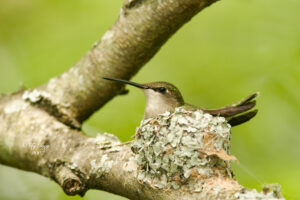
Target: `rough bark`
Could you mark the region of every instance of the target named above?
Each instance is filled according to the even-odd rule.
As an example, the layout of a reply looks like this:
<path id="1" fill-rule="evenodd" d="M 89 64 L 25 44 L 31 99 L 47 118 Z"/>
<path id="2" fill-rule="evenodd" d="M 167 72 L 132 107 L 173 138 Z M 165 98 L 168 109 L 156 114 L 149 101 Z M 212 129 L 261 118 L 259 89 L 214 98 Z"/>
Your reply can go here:
<path id="1" fill-rule="evenodd" d="M 237 182 L 230 178 L 223 178 L 208 180 L 208 185 L 222 188 L 216 192 L 209 187 L 200 193 L 192 193 L 181 189 L 175 190 L 161 190 L 139 182 L 136 177 L 137 173 L 137 167 L 131 149 L 125 144 L 120 144 L 116 139 L 105 135 L 105 142 L 100 138 L 89 138 L 80 131 L 81 123 L 113 97 L 125 91 L 121 86 L 112 82 L 102 80 L 102 76 L 107 76 L 125 79 L 129 79 L 139 70 L 179 28 L 201 10 L 216 1 L 216 0 L 125 0 L 119 16 L 116 22 L 82 59 L 74 66 L 60 76 L 52 78 L 49 82 L 35 89 L 18 92 L 0 97 L 0 163 L 27 171 L 32 171 L 50 178 L 55 181 L 62 187 L 66 194 L 73 195 L 83 195 L 89 189 L 100 189 L 134 199 L 232 199 L 234 194 L 242 188 Z"/>
<path id="2" fill-rule="evenodd" d="M 71 68 L 60 76 L 53 78 L 46 84 L 37 89 L 43 91 L 49 94 L 44 106 L 42 106 L 61 121 L 76 128 L 80 128 L 80 124 L 115 95 L 123 92 L 121 85 L 102 80 L 103 76 L 127 79 L 133 76 L 160 48 L 171 36 L 175 32 L 201 10 L 218 0 L 185 0 L 181 1 L 167 0 L 125 0 L 124 4 L 120 11 L 119 17 L 115 23 L 81 60 Z"/>
<path id="3" fill-rule="evenodd" d="M 123 196 L 132 199 L 192 199 L 248 199 L 243 197 L 266 199 L 268 195 L 274 199 L 280 199 L 280 190 L 266 188 L 266 195 L 257 193 L 256 191 L 249 191 L 242 187 L 239 183 L 226 173 L 231 168 L 226 169 L 227 165 L 214 166 L 219 172 L 211 178 L 201 178 L 203 189 L 199 192 L 191 192 L 185 188 L 179 189 L 159 189 L 148 183 L 143 183 L 138 180 L 137 175 L 139 170 L 133 152 L 127 144 L 122 144 L 114 137 L 110 135 L 99 136 L 95 138 L 91 138 L 84 135 L 81 131 L 74 129 L 59 121 L 51 115 L 30 102 L 24 101 L 27 96 L 20 92 L 10 96 L 2 97 L 0 101 L 0 163 L 20 169 L 37 173 L 47 177 L 57 182 L 68 195 L 79 195 L 83 196 L 88 189 L 96 189 L 103 190 Z M 225 154 L 208 151 L 204 149 L 202 151 L 211 156 L 216 156 L 223 160 L 230 160 L 233 158 Z M 218 141 L 206 141 L 212 145 Z"/>

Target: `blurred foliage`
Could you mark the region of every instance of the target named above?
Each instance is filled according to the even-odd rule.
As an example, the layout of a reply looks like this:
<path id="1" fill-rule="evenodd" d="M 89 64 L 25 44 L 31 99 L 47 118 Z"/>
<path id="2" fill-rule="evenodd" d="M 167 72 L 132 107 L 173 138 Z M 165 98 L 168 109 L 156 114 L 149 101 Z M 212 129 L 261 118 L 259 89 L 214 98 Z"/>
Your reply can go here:
<path id="1" fill-rule="evenodd" d="M 259 114 L 251 122 L 233 129 L 232 152 L 239 160 L 241 164 L 232 164 L 237 179 L 245 186 L 260 189 L 263 184 L 277 182 L 282 185 L 283 192 L 287 199 L 300 199 L 299 181 L 300 177 L 300 121 L 300 0 L 223 0 L 204 10 L 175 34 L 152 60 L 134 77 L 132 81 L 143 82 L 163 80 L 173 83 L 179 87 L 187 102 L 210 108 L 226 105 L 257 90 L 261 92 L 258 102 Z M 21 83 L 30 88 L 45 83 L 48 79 L 65 71 L 84 55 L 92 45 L 113 23 L 117 17 L 123 1 L 93 0 L 0 0 L 0 92 L 4 93 L 16 91 Z M 130 91 L 129 95 L 117 97 L 96 113 L 83 126 L 88 135 L 94 136 L 98 132 L 106 131 L 117 134 L 123 141 L 130 140 L 143 115 L 144 103 L 143 94 L 135 88 L 128 87 Z M 82 199 L 79 197 L 69 197 L 53 182 L 41 176 L 0 165 L 0 199 L 24 199 L 28 200 L 43 199 Z M 107 193 L 98 191 L 88 191 L 84 199 L 123 199 Z"/>

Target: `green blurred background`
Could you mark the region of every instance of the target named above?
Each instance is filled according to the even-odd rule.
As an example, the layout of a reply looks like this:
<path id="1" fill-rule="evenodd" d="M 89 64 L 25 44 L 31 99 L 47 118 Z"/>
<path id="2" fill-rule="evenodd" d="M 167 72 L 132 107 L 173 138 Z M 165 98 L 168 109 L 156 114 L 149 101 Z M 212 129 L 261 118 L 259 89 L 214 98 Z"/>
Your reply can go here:
<path id="1" fill-rule="evenodd" d="M 287 199 L 300 199 L 300 39 L 300 0 L 223 0 L 204 10 L 174 35 L 159 52 L 132 80 L 139 82 L 147 82 L 162 80 L 174 83 L 182 92 L 187 102 L 209 108 L 219 107 L 237 100 L 256 91 L 262 92 L 258 101 L 259 115 L 250 122 L 233 129 L 232 152 L 240 161 L 240 165 L 233 163 L 233 169 L 239 182 L 247 187 L 261 189 L 263 184 L 277 182 L 281 184 L 283 193 Z M 114 22 L 117 17 L 122 4 L 122 0 L 0 0 L 0 92 L 5 93 L 16 91 L 21 83 L 30 88 L 44 83 L 52 77 L 64 72 L 83 56 Z M 143 115 L 144 95 L 135 88 L 128 87 L 130 91 L 129 95 L 116 97 L 84 124 L 84 130 L 93 137 L 98 132 L 113 132 L 123 141 L 130 140 Z M 26 200 L 51 199 L 82 199 L 79 197 L 69 197 L 53 182 L 41 176 L 0 165 L 0 199 L 22 199 Z M 125 199 L 120 197 L 99 191 L 88 191 L 84 199 L 88 200 L 99 199 Z"/>

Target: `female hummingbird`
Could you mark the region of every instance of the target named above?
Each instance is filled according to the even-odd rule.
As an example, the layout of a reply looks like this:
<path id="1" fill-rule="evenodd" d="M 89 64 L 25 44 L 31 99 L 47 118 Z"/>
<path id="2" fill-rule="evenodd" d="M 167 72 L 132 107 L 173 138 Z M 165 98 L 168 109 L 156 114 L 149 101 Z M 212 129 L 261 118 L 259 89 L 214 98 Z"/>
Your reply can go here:
<path id="1" fill-rule="evenodd" d="M 257 114 L 258 110 L 248 111 L 256 105 L 256 101 L 252 100 L 259 94 L 255 93 L 237 102 L 227 106 L 217 109 L 207 109 L 195 106 L 184 102 L 184 100 L 180 92 L 177 87 L 170 83 L 166 82 L 154 82 L 142 84 L 135 83 L 130 81 L 107 77 L 103 77 L 103 79 L 119 82 L 131 85 L 136 87 L 142 89 L 145 95 L 146 99 L 146 104 L 145 108 L 144 119 L 153 118 L 168 111 L 172 113 L 176 107 L 184 106 L 188 110 L 194 110 L 201 109 L 205 113 L 210 114 L 214 116 L 221 116 L 226 118 L 228 122 L 231 126 L 235 126 L 243 123 L 251 119 Z"/>

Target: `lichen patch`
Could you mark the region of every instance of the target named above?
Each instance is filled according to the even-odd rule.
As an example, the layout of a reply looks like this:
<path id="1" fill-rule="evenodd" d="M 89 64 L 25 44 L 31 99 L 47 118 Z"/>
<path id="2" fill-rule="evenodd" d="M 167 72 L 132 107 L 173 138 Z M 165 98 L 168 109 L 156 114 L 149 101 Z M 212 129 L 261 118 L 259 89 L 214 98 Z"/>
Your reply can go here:
<path id="1" fill-rule="evenodd" d="M 261 192 L 259 192 L 255 189 L 250 190 L 246 189 L 245 188 L 235 193 L 234 197 L 241 200 L 262 200 L 260 199 L 269 200 L 284 200 L 284 199 L 281 193 L 281 188 L 278 184 L 275 184 L 271 185 L 265 186 Z"/>
<path id="2" fill-rule="evenodd" d="M 91 138 L 91 140 L 97 144 L 98 148 L 102 150 L 106 150 L 108 152 L 116 152 L 121 151 L 122 147 L 120 146 L 121 142 L 120 141 L 115 135 L 104 132 L 106 133 L 102 134 L 98 133 L 96 137 L 95 138 Z"/>
<path id="3" fill-rule="evenodd" d="M 14 113 L 19 112 L 26 109 L 29 105 L 30 104 L 21 100 L 17 99 L 18 100 L 15 100 L 10 103 L 4 108 L 4 112 L 7 114 L 11 114 Z"/>
<path id="4" fill-rule="evenodd" d="M 111 160 L 105 153 L 101 158 L 101 160 L 100 161 L 96 161 L 95 159 L 90 162 L 91 167 L 90 172 L 91 174 L 95 174 L 96 178 L 98 178 L 103 175 L 110 172 L 111 169 L 113 165 L 113 160 Z"/>
<path id="5" fill-rule="evenodd" d="M 23 93 L 22 98 L 26 101 L 28 101 L 32 103 L 36 103 L 40 101 L 45 98 L 46 99 L 50 99 L 50 94 L 46 92 L 37 90 L 38 89 L 35 89 L 31 91 L 27 90 Z"/>
<path id="6" fill-rule="evenodd" d="M 123 171 L 124 170 L 128 172 L 136 172 L 137 168 L 137 165 L 133 157 L 130 157 L 128 161 L 124 163 L 123 167 Z"/>

